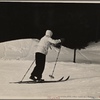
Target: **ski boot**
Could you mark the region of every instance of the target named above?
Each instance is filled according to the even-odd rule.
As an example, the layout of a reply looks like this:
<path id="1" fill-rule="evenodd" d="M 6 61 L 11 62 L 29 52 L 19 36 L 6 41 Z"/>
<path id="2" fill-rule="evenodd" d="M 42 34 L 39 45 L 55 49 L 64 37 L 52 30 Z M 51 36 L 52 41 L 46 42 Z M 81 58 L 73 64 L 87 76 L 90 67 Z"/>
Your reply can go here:
<path id="1" fill-rule="evenodd" d="M 38 79 L 34 82 L 40 83 L 44 82 L 44 79 Z"/>
<path id="2" fill-rule="evenodd" d="M 30 76 L 30 79 L 34 81 L 36 81 L 38 79 L 34 76 Z"/>

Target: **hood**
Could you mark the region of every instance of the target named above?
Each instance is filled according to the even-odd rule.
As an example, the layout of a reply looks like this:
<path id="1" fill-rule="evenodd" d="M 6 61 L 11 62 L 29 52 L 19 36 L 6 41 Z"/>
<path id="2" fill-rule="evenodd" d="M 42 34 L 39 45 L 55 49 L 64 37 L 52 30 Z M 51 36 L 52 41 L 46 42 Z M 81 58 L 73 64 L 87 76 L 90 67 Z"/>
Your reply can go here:
<path id="1" fill-rule="evenodd" d="M 45 35 L 49 37 L 51 37 L 53 34 L 54 33 L 50 30 L 46 30 L 46 31 Z"/>

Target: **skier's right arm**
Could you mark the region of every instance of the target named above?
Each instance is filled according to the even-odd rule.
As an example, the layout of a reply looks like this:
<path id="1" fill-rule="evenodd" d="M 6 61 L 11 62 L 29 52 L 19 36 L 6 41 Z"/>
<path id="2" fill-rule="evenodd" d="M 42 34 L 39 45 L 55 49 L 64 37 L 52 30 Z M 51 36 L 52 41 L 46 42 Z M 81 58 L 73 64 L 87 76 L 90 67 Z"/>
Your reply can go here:
<path id="1" fill-rule="evenodd" d="M 55 39 L 49 38 L 49 42 L 53 44 L 57 44 L 62 42 L 61 41 L 60 39 L 53 40 Z"/>

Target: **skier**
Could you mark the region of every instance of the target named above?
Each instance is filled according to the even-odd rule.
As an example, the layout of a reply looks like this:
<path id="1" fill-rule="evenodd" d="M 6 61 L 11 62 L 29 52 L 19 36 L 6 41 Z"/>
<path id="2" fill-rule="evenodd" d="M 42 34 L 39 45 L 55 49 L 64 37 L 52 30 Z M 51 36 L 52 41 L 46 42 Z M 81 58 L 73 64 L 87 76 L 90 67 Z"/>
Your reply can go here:
<path id="1" fill-rule="evenodd" d="M 40 82 L 45 80 L 43 79 L 42 78 L 42 74 L 44 70 L 45 66 L 46 54 L 47 56 L 48 50 L 51 46 L 53 43 L 53 45 L 60 44 L 60 45 L 58 45 L 56 46 L 60 48 L 61 47 L 61 41 L 62 43 L 63 39 L 59 39 L 55 40 L 51 38 L 53 34 L 51 30 L 46 30 L 45 36 L 42 37 L 39 42 L 37 46 L 37 49 L 35 55 L 36 65 L 31 74 L 30 79 L 34 80 L 32 81 Z"/>

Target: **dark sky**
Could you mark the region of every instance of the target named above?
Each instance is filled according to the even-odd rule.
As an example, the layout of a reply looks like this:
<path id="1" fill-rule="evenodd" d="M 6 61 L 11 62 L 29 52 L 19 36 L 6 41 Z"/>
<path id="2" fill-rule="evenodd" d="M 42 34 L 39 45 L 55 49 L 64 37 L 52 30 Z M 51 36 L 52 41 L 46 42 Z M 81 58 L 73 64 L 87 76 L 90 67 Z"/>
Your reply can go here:
<path id="1" fill-rule="evenodd" d="M 38 38 L 38 39 L 42 37 L 47 29 L 51 29 L 52 30 L 54 34 L 53 38 L 65 38 L 66 40 L 63 45 L 67 46 L 65 47 L 76 48 L 81 48 L 87 45 L 87 43 L 91 42 L 92 41 L 96 41 L 100 40 L 100 4 L 85 4 L 73 3 L 18 3 L 4 2 L 0 2 L 0 42 L 18 39 L 33 38 Z"/>

